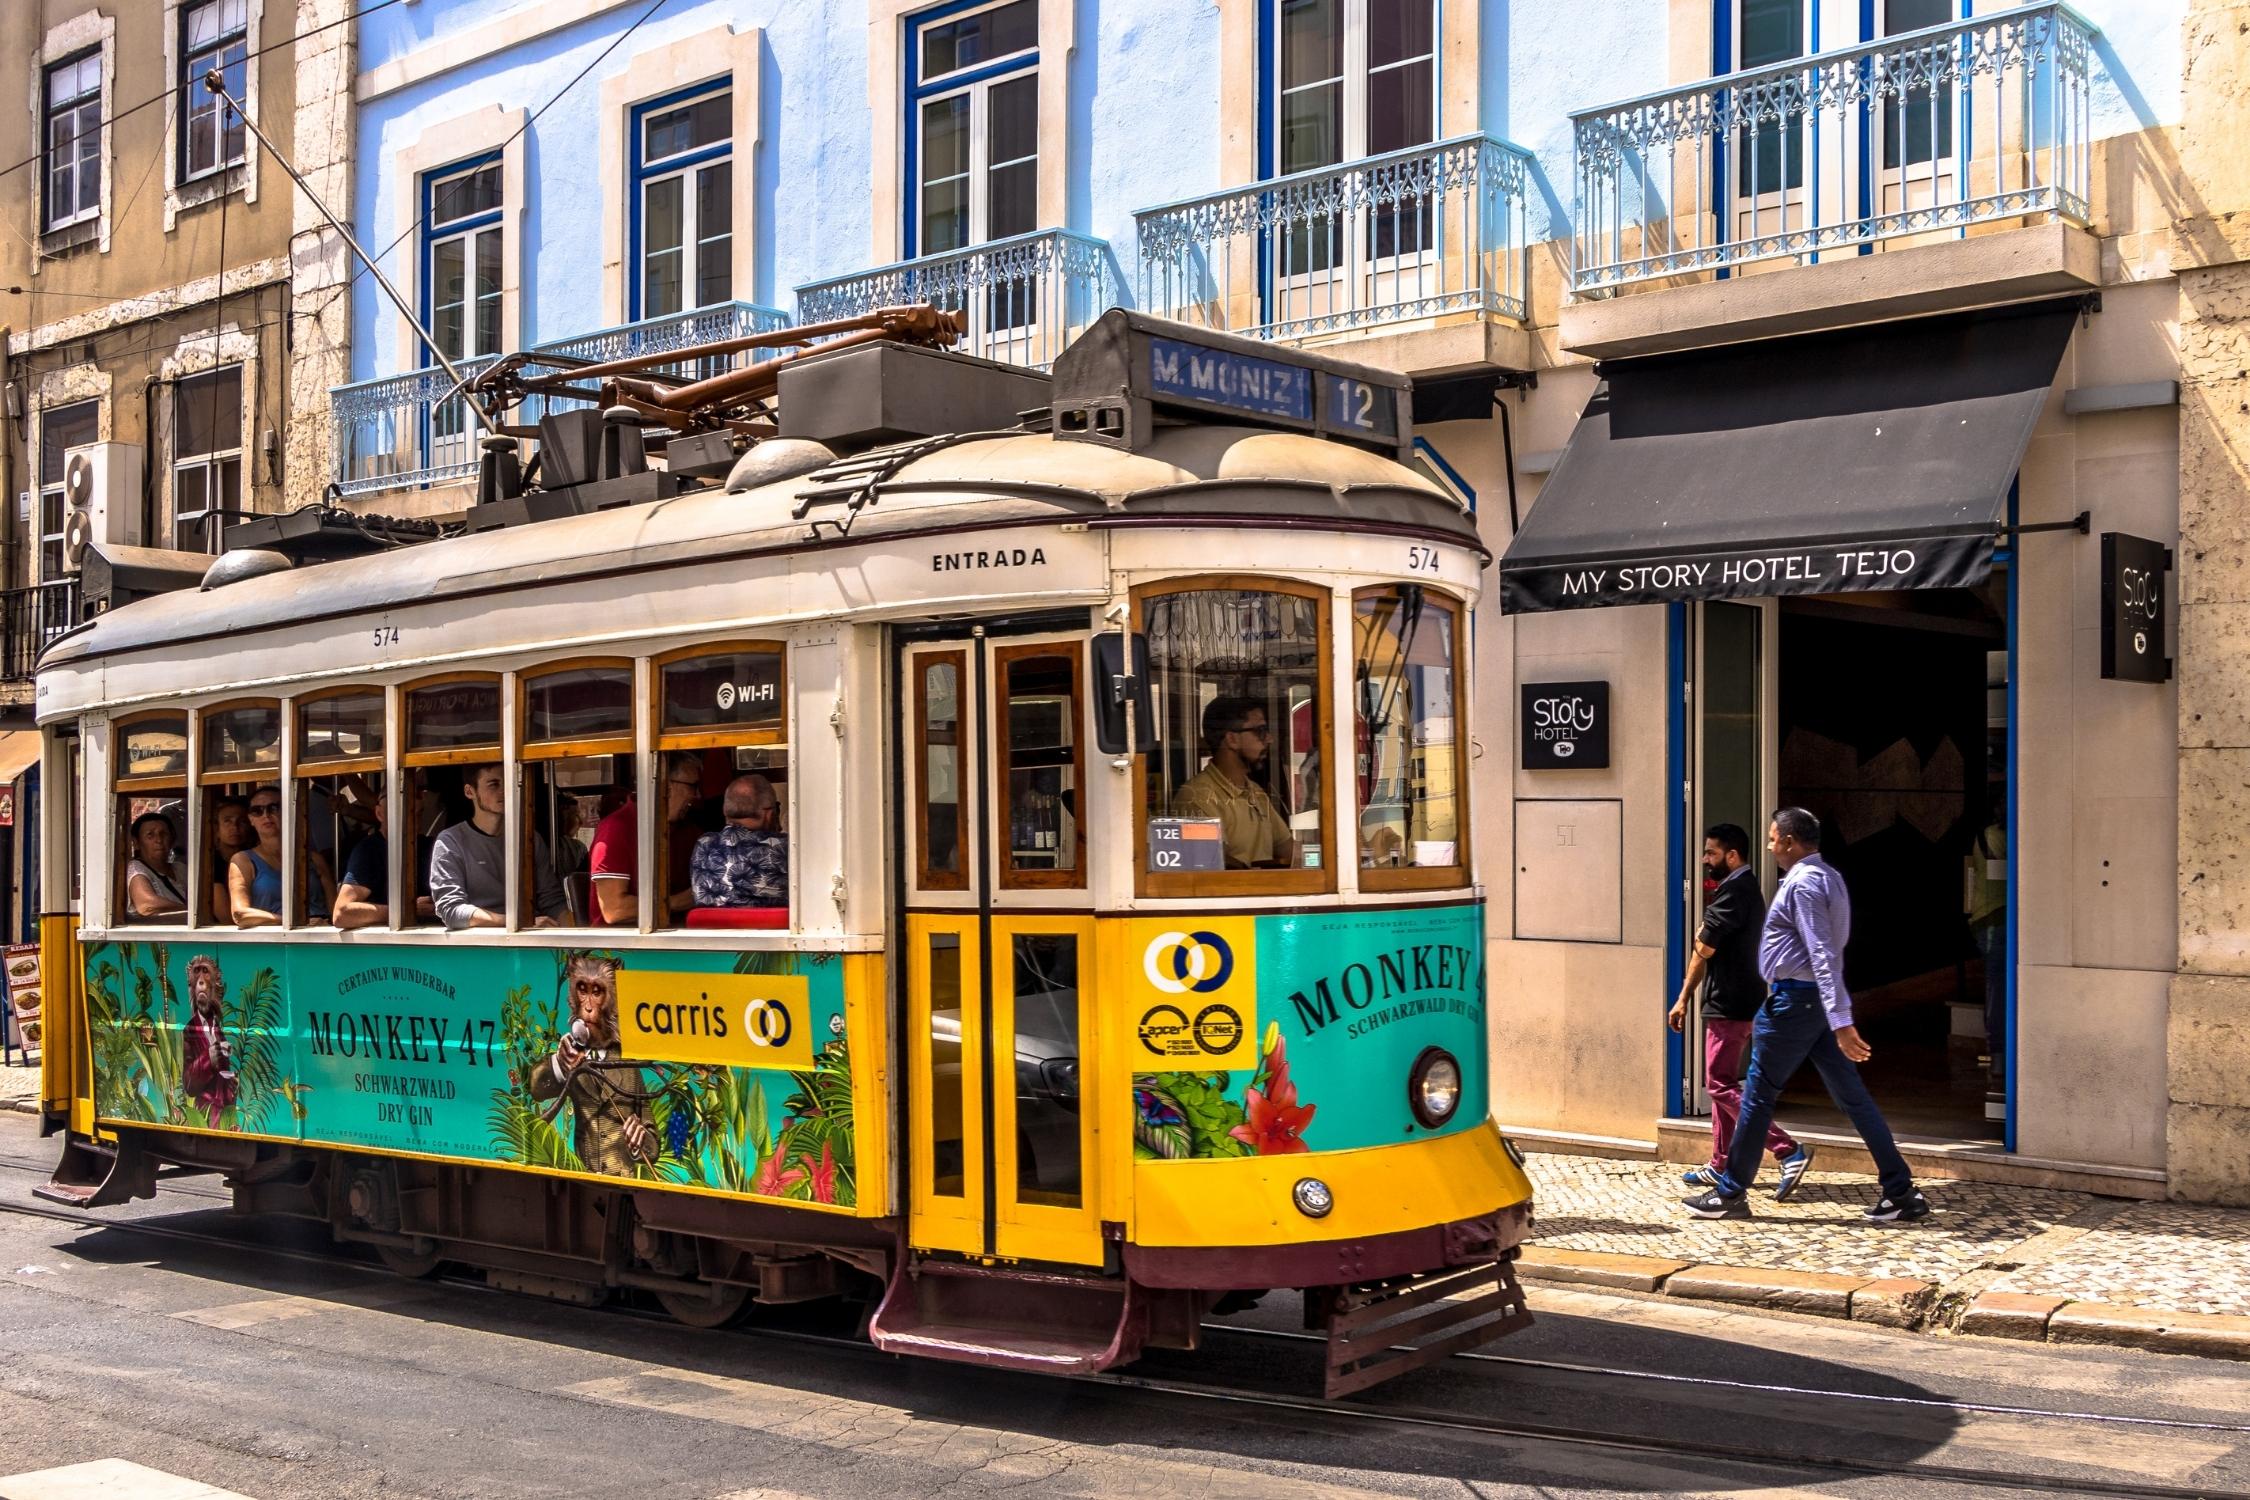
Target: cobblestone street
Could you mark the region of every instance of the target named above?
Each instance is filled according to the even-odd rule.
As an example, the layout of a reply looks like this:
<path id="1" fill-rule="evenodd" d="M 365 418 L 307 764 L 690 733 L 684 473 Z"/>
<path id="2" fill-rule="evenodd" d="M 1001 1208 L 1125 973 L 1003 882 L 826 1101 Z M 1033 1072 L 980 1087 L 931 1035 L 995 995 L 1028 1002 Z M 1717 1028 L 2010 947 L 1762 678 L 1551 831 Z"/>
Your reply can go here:
<path id="1" fill-rule="evenodd" d="M 1679 1164 L 1540 1153 L 1529 1159 L 1538 1205 L 1530 1275 L 1619 1285 L 1642 1281 L 1679 1295 L 1695 1295 L 1713 1268 L 1770 1273 L 1773 1286 L 1834 1282 L 1831 1311 L 1845 1316 L 1851 1283 L 1921 1283 L 1914 1320 L 1965 1331 L 2038 1338 L 2061 1309 L 2131 1310 L 2196 1319 L 2205 1334 L 2240 1340 L 2240 1354 L 2250 1357 L 2250 1211 L 2104 1198 L 2085 1193 L 1940 1180 L 1921 1183 L 1933 1213 L 1911 1225 L 1871 1226 L 1860 1213 L 1878 1194 L 1872 1177 L 1814 1171 L 1788 1204 L 1772 1201 L 1770 1171 L 1753 1196 L 1749 1221 L 1704 1221 L 1685 1213 Z M 1742 1275 L 1740 1300 L 1795 1306 L 1779 1296 L 1750 1296 L 1760 1278 Z M 2037 1328 L 1991 1326 L 1995 1309 L 2036 1322 Z M 1676 1287 L 1670 1268 L 1695 1272 Z M 2147 1328 L 2148 1315 L 2124 1320 Z"/>

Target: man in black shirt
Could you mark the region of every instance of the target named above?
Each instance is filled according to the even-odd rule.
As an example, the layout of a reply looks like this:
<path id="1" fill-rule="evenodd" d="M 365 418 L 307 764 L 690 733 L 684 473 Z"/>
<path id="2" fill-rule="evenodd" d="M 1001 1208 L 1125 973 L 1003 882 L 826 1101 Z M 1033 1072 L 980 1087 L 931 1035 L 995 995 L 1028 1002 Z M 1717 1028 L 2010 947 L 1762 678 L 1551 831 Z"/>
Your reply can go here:
<path id="1" fill-rule="evenodd" d="M 1684 1031 L 1689 1001 L 1699 983 L 1704 985 L 1706 1088 L 1712 1103 L 1713 1154 L 1711 1164 L 1682 1174 L 1687 1185 L 1709 1187 L 1724 1166 L 1741 1107 L 1741 1088 L 1756 1016 L 1768 993 L 1757 962 L 1766 902 L 1755 867 L 1749 863 L 1750 845 L 1747 833 L 1737 825 L 1722 822 L 1707 829 L 1703 857 L 1705 875 L 1718 884 L 1705 905 L 1703 920 L 1695 938 L 1684 984 L 1667 1017 L 1672 1031 Z M 1768 1127 L 1766 1145 L 1780 1162 L 1781 1176 L 1775 1199 L 1784 1201 L 1795 1191 L 1811 1161 L 1813 1150 L 1794 1141 L 1777 1123 Z"/>

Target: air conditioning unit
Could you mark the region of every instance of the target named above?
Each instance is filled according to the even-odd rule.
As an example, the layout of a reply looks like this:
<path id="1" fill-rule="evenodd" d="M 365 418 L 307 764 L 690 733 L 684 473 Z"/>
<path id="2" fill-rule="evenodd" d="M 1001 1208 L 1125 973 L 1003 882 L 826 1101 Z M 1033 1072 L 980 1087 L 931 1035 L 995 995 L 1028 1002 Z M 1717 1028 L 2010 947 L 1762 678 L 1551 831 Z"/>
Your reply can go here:
<path id="1" fill-rule="evenodd" d="M 63 573 L 74 576 L 82 571 L 87 551 L 96 544 L 136 546 L 141 544 L 142 483 L 142 448 L 137 445 L 111 442 L 82 445 L 65 451 L 63 483 L 65 507 Z"/>

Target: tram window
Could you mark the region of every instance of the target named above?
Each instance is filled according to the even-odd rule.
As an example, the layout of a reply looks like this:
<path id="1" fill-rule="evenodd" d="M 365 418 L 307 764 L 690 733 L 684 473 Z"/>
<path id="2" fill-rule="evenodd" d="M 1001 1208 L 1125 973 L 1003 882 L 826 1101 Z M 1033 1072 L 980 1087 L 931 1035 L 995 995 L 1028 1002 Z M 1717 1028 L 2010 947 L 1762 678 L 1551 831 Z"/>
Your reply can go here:
<path id="1" fill-rule="evenodd" d="M 1076 1209 L 1082 1205 L 1082 1144 L 1079 1109 L 1080 1005 L 1078 937 L 1067 933 L 1017 933 L 1012 940 L 1016 1071 L 1017 1201 Z"/>
<path id="2" fill-rule="evenodd" d="M 666 874 L 655 915 L 658 925 L 722 928 L 783 926 L 788 922 L 789 800 L 786 659 L 780 642 L 748 642 L 695 648 L 656 660 L 658 785 L 665 798 L 665 821 L 656 829 L 659 864 Z"/>
<path id="3" fill-rule="evenodd" d="M 478 766 L 501 761 L 501 703 L 499 679 L 493 674 L 460 674 L 414 684 L 404 689 L 402 766 L 409 775 L 408 790 L 416 838 L 409 925 L 428 926 L 440 923 L 430 893 L 429 870 L 436 839 L 441 833 L 471 819 L 474 809 L 467 774 Z"/>
<path id="4" fill-rule="evenodd" d="M 117 727 L 114 783 L 115 873 L 110 894 L 111 919 L 119 925 L 186 923 L 192 894 L 185 861 L 178 857 L 185 844 L 188 745 L 187 716 L 183 713 L 160 713 L 122 722 Z"/>
<path id="5" fill-rule="evenodd" d="M 967 885 L 962 849 L 962 807 L 959 724 L 965 656 L 961 651 L 947 651 L 917 656 L 916 711 L 918 744 L 917 883 L 922 890 L 965 890 Z"/>
<path id="6" fill-rule="evenodd" d="M 963 1062 L 961 937 L 956 932 L 929 933 L 928 976 L 931 1036 L 931 1158 L 934 1196 L 959 1199 L 965 1194 L 965 1161 L 963 1115 L 964 1066 Z"/>
<path id="7" fill-rule="evenodd" d="M 381 688 L 349 689 L 296 701 L 297 757 L 300 769 L 316 763 L 347 761 L 381 763 L 385 750 L 385 694 Z"/>
<path id="8" fill-rule="evenodd" d="M 1084 885 L 1084 830 L 1078 816 L 1083 764 L 1080 728 L 1081 649 L 1075 644 L 1002 647 L 994 654 L 1000 685 L 997 713 L 1002 797 L 1000 883 L 1005 888 L 1078 888 Z"/>
<path id="9" fill-rule="evenodd" d="M 329 922 L 344 929 L 389 925 L 390 871 L 385 770 L 385 691 L 378 687 L 355 687 L 303 697 L 294 702 L 298 783 L 297 867 L 294 876 L 299 911 L 308 923 Z"/>
<path id="10" fill-rule="evenodd" d="M 570 663 L 523 676 L 522 744 L 524 829 L 519 835 L 520 907 L 526 922 L 554 913 L 560 895 L 559 924 L 575 926 L 638 925 L 636 880 L 638 840 L 633 744 L 633 666 L 625 660 Z M 594 880 L 597 857 L 604 877 Z"/>
<path id="11" fill-rule="evenodd" d="M 1359 864 L 1364 888 L 1381 889 L 1461 883 L 1466 877 L 1465 787 L 1460 765 L 1457 705 L 1460 615 L 1454 604 L 1416 584 L 1361 590 L 1354 595 L 1352 684 L 1354 697 Z"/>
<path id="12" fill-rule="evenodd" d="M 1149 649 L 1155 720 L 1143 787 L 1146 817 L 1216 828 L 1220 849 L 1217 870 L 1197 874 L 1193 865 L 1161 869 L 1140 866 L 1142 893 L 1185 895 L 1217 892 L 1318 891 L 1333 888 L 1325 863 L 1329 774 L 1322 751 L 1328 719 L 1326 670 L 1327 594 L 1305 585 L 1218 578 L 1142 591 L 1137 598 Z"/>

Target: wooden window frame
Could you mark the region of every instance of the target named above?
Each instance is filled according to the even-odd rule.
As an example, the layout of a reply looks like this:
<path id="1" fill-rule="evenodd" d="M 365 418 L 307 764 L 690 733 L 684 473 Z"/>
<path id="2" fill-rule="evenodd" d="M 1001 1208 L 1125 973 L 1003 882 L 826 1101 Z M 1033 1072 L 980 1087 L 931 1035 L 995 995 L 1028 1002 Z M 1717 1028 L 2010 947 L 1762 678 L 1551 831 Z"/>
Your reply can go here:
<path id="1" fill-rule="evenodd" d="M 432 766 L 462 766 L 492 762 L 505 763 L 505 722 L 507 711 L 504 675 L 496 670 L 452 671 L 423 677 L 399 685 L 398 758 L 401 770 Z M 489 683 L 494 689 L 498 713 L 495 723 L 495 738 L 488 743 L 417 751 L 412 746 L 412 725 L 413 695 L 419 691 L 459 683 Z"/>
<path id="2" fill-rule="evenodd" d="M 670 871 L 670 822 L 656 819 L 666 758 L 675 752 L 741 748 L 778 748 L 787 756 L 792 746 L 793 708 L 788 641 L 769 637 L 700 642 L 649 657 L 647 710 L 651 742 L 647 765 L 641 769 L 641 781 L 651 789 L 649 832 L 653 835 L 652 860 L 642 863 L 641 899 L 647 931 L 685 931 L 684 917 L 676 920 L 645 876 L 648 870 Z M 776 658 L 779 728 L 719 728 L 667 731 L 664 716 L 665 667 L 700 657 L 767 652 Z M 795 775 L 786 777 L 782 798 L 786 836 L 793 839 L 796 826 Z M 802 915 L 791 897 L 788 932 L 796 932 Z M 797 851 L 791 847 L 792 876 Z"/>
<path id="3" fill-rule="evenodd" d="M 195 776 L 199 750 L 198 729 L 193 711 L 184 707 L 140 711 L 111 721 L 111 746 L 109 816 L 116 817 L 120 797 L 177 793 L 190 828 L 183 828 L 183 866 L 193 867 L 195 806 L 200 788 Z M 139 776 L 120 775 L 119 768 L 126 764 L 125 746 L 133 727 L 176 719 L 183 724 L 186 760 L 179 773 Z M 133 856 L 129 826 L 115 832 L 122 858 L 114 856 L 108 894 L 109 909 L 102 914 L 105 929 L 145 925 L 129 921 L 128 868 Z M 189 875 L 188 906 L 178 923 L 147 923 L 151 927 L 191 929 L 203 916 L 194 877 Z"/>
<path id="4" fill-rule="evenodd" d="M 297 741 L 296 778 L 388 771 L 389 763 L 391 716 L 390 691 L 385 685 L 361 683 L 325 688 L 292 698 L 295 722 L 292 726 L 292 740 Z M 301 741 L 306 707 L 328 699 L 365 696 L 373 695 L 383 707 L 384 751 L 372 755 L 344 756 L 306 759 Z"/>
<path id="5" fill-rule="evenodd" d="M 967 748 L 959 727 L 972 721 L 968 687 L 969 653 L 965 648 L 956 647 L 909 655 L 915 675 L 914 766 L 915 882 L 918 892 L 966 892 L 970 885 L 971 843 L 974 825 L 969 813 L 971 784 L 963 751 Z M 956 679 L 955 733 L 957 802 L 957 856 L 960 869 L 950 872 L 933 869 L 928 858 L 930 846 L 928 780 L 929 719 L 928 668 L 940 664 L 952 664 Z"/>
<path id="6" fill-rule="evenodd" d="M 986 800 L 998 826 L 985 829 L 997 844 L 997 888 L 1003 890 L 1084 890 L 1087 884 L 1085 728 L 1086 641 L 1082 638 L 1019 644 L 990 643 L 990 662 L 998 690 L 992 693 L 994 794 Z M 1012 808 L 1006 789 L 1010 783 L 1012 760 L 1008 724 L 1007 669 L 1011 661 L 1058 655 L 1071 659 L 1072 761 L 1073 783 L 1080 805 L 1072 817 L 1074 835 L 1073 866 L 1067 870 L 1016 870 L 1012 842 L 1005 829 Z"/>
<path id="7" fill-rule="evenodd" d="M 517 742 L 520 760 L 524 763 L 599 755 L 633 755 L 635 747 L 634 708 L 634 661 L 631 657 L 597 656 L 561 659 L 518 670 L 516 677 Z M 540 679 L 568 672 L 600 669 L 618 671 L 625 677 L 627 724 L 622 733 L 571 740 L 535 740 L 531 738 L 530 700 L 531 686 Z"/>
<path id="8" fill-rule="evenodd" d="M 1136 897 L 1209 899 L 1296 895 L 1331 895 L 1337 890 L 1335 829 L 1334 680 L 1337 661 L 1332 619 L 1333 591 L 1323 585 L 1263 574 L 1221 573 L 1170 577 L 1132 586 L 1130 600 L 1135 632 L 1147 633 L 1149 600 L 1185 593 L 1238 591 L 1282 594 L 1311 600 L 1315 605 L 1317 650 L 1315 740 L 1321 751 L 1320 826 L 1322 857 L 1319 868 L 1201 872 L 1153 872 L 1147 869 L 1145 853 L 1149 768 L 1143 755 L 1133 778 L 1134 893 Z M 1190 730 L 1200 736 L 1200 724 Z"/>
<path id="9" fill-rule="evenodd" d="M 199 706 L 193 713 L 193 739 L 198 786 L 280 782 L 290 732 L 281 698 L 254 694 Z M 210 718 L 233 710 L 270 707 L 274 713 L 277 727 L 276 758 L 272 765 L 258 764 L 214 767 L 208 763 L 203 744 L 204 729 Z"/>
<path id="10" fill-rule="evenodd" d="M 1463 888 L 1471 885 L 1470 805 L 1466 758 L 1463 753 L 1469 715 L 1465 712 L 1468 681 L 1465 650 L 1466 604 L 1453 594 L 1410 582 L 1394 582 L 1356 587 L 1351 595 L 1355 639 L 1360 600 L 1421 586 L 1428 597 L 1442 602 L 1451 614 L 1454 737 L 1450 747 L 1454 762 L 1453 794 L 1456 802 L 1456 862 L 1450 866 L 1381 868 L 1358 867 L 1359 889 L 1371 893 L 1410 892 Z M 1353 780 L 1354 811 L 1352 859 L 1358 860 L 1364 807 L 1360 804 L 1355 765 Z M 1356 753 L 1358 708 L 1355 702 L 1353 743 Z"/>

